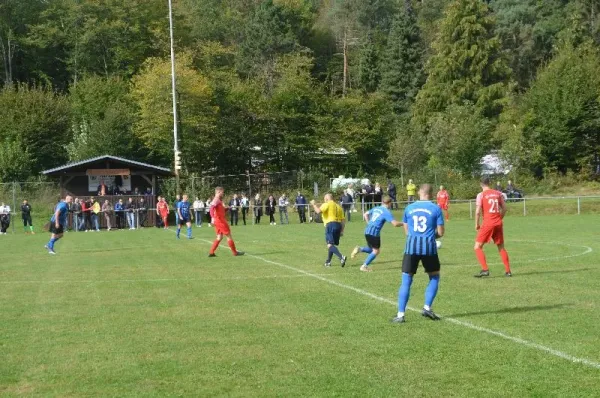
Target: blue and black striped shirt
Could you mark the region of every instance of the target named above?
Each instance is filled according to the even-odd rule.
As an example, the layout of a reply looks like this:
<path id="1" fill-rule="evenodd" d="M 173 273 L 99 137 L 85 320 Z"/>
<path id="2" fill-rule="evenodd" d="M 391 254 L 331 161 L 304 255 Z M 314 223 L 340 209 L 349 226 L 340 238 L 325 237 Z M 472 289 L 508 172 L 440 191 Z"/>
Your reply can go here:
<path id="1" fill-rule="evenodd" d="M 418 201 L 409 205 L 405 210 L 403 221 L 408 227 L 408 234 L 405 249 L 405 254 L 414 255 L 437 255 L 436 236 L 437 227 L 445 224 L 441 209 L 436 205 L 428 201 Z"/>

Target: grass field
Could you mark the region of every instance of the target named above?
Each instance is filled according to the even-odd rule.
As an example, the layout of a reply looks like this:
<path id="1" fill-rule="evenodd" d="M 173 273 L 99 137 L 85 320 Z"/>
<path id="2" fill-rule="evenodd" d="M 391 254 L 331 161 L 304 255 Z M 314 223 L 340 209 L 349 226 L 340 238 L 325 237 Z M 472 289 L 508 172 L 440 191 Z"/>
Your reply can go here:
<path id="1" fill-rule="evenodd" d="M 513 262 L 514 278 L 505 278 L 495 248 L 486 247 L 493 277 L 483 280 L 471 277 L 479 270 L 472 252 L 473 228 L 471 220 L 451 220 L 441 252 L 442 281 L 434 309 L 445 318 L 440 322 L 427 321 L 417 312 L 408 312 L 406 324 L 392 325 L 400 273 L 400 262 L 404 239 L 401 230 L 386 226 L 383 235 L 383 251 L 371 274 L 359 273 L 360 260 L 351 261 L 347 267 L 325 269 L 322 225 L 250 226 L 233 228 L 238 247 L 249 254 L 235 259 L 224 246 L 212 260 L 206 257 L 213 231 L 209 228 L 194 229 L 196 240 L 175 240 L 173 231 L 155 230 L 69 233 L 56 246 L 58 256 L 48 256 L 43 248 L 48 234 L 0 236 L 0 395 L 5 396 L 361 396 L 508 396 L 564 397 L 600 396 L 600 248 L 599 215 L 506 218 L 507 247 Z M 363 240 L 363 223 L 353 222 L 348 227 L 340 248 L 347 254 Z M 420 272 L 415 279 L 410 306 L 418 310 L 422 305 L 426 277 Z"/>

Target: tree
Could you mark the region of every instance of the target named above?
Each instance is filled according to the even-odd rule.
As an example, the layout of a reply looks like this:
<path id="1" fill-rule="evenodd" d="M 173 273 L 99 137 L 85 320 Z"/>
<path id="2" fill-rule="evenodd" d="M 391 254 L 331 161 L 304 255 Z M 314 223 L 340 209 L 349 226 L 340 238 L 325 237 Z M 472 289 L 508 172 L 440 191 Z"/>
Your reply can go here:
<path id="1" fill-rule="evenodd" d="M 495 117 L 500 113 L 506 97 L 509 69 L 501 54 L 501 42 L 494 32 L 495 21 L 487 5 L 479 0 L 455 0 L 448 8 L 433 46 L 434 53 L 427 65 L 427 81 L 417 96 L 414 111 L 417 118 L 421 120 L 421 124 L 425 123 L 428 116 L 436 112 L 442 112 L 450 105 L 461 105 L 467 101 L 474 104 L 478 112 L 487 117 Z"/>
<path id="2" fill-rule="evenodd" d="M 575 48 L 568 44 L 560 49 L 555 58 L 541 71 L 529 90 L 516 105 L 519 113 L 514 110 L 504 118 L 500 128 L 506 133 L 505 150 L 522 151 L 512 155 L 523 154 L 522 164 L 539 173 L 546 167 L 564 172 L 571 170 L 579 171 L 583 166 L 589 166 L 600 149 L 600 77 L 597 72 L 600 67 L 600 55 L 597 48 L 588 43 Z"/>
<path id="3" fill-rule="evenodd" d="M 468 176 L 479 172 L 481 158 L 488 153 L 491 143 L 492 124 L 489 120 L 480 115 L 472 104 L 451 105 L 443 112 L 435 114 L 429 121 L 428 126 L 427 149 L 431 159 L 433 159 L 443 167 L 463 174 Z"/>
<path id="4" fill-rule="evenodd" d="M 26 181 L 32 175 L 30 167 L 31 157 L 29 152 L 22 144 L 19 138 L 13 140 L 6 138 L 2 141 L 0 141 L 0 182 Z"/>
<path id="5" fill-rule="evenodd" d="M 358 79 L 361 89 L 368 93 L 374 93 L 378 88 L 380 80 L 379 63 L 379 59 L 376 47 L 371 34 L 368 34 L 365 41 L 360 49 L 358 65 Z"/>
<path id="6" fill-rule="evenodd" d="M 98 76 L 90 76 L 83 79 L 71 89 L 70 98 L 72 113 L 73 139 L 69 144 L 67 148 L 70 160 L 82 160 L 105 154 L 126 157 L 136 157 L 141 145 L 132 130 L 135 111 L 128 92 L 128 83 L 119 77 L 105 78 Z"/>
<path id="7" fill-rule="evenodd" d="M 423 52 L 419 29 L 411 9 L 406 9 L 399 13 L 392 25 L 384 55 L 381 89 L 392 99 L 395 113 L 403 113 L 408 111 L 417 93 L 424 82 L 422 56 Z"/>
<path id="8" fill-rule="evenodd" d="M 178 54 L 176 68 L 179 111 L 181 149 L 184 167 L 193 170 L 202 170 L 213 161 L 210 149 L 220 138 L 213 136 L 216 114 L 218 109 L 213 102 L 213 91 L 207 78 L 192 68 L 192 59 L 188 53 Z M 133 78 L 132 97 L 137 108 L 137 120 L 134 126 L 134 134 L 141 140 L 151 159 L 163 165 L 171 164 L 173 153 L 173 124 L 171 86 L 171 65 L 169 60 L 154 58 L 150 58 L 146 62 L 141 73 Z"/>
<path id="9" fill-rule="evenodd" d="M 22 152 L 27 152 L 29 161 L 28 165 L 29 175 L 33 175 L 45 169 L 61 164 L 67 160 L 65 148 L 69 140 L 70 113 L 67 98 L 42 87 L 28 87 L 24 85 L 11 86 L 0 91 L 0 142 L 18 142 Z"/>

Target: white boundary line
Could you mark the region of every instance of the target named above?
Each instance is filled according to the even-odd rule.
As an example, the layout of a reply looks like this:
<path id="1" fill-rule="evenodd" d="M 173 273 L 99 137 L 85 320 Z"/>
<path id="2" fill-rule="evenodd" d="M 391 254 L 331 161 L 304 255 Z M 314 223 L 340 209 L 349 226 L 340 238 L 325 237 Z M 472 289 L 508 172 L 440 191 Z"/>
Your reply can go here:
<path id="1" fill-rule="evenodd" d="M 534 243 L 552 245 L 558 245 L 566 247 L 572 247 L 585 249 L 583 252 L 579 253 L 562 256 L 545 257 L 533 259 L 527 259 L 519 261 L 511 261 L 511 265 L 516 264 L 525 264 L 546 261 L 557 261 L 572 258 L 583 256 L 593 252 L 591 247 L 584 245 L 577 245 L 561 242 L 540 241 L 528 240 L 511 240 L 511 242 L 530 243 Z M 476 267 L 480 264 L 474 264 L 470 265 L 464 264 L 458 265 L 446 265 L 446 268 L 453 268 Z M 458 242 L 462 241 L 466 242 L 466 239 L 456 239 L 448 238 L 448 240 Z M 488 265 L 502 265 L 502 263 L 488 263 Z"/>
<path id="2" fill-rule="evenodd" d="M 459 326 L 484 333 L 499 337 L 504 339 L 527 347 L 535 349 L 571 362 L 580 364 L 600 370 L 600 363 L 584 358 L 577 357 L 549 347 L 517 337 L 511 336 L 503 332 L 479 326 L 469 322 L 447 317 L 443 317 L 444 320 Z M 263 257 L 246 253 L 246 256 L 260 260 L 266 263 L 297 272 L 303 275 L 308 276 L 337 287 L 352 291 L 380 302 L 390 304 L 396 307 L 396 302 L 386 298 L 376 295 L 365 290 L 341 283 L 318 274 L 313 273 L 285 264 L 269 260 Z M 409 311 L 420 312 L 420 310 L 414 308 L 408 307 Z M 207 243 L 213 242 L 203 239 L 197 239 Z"/>

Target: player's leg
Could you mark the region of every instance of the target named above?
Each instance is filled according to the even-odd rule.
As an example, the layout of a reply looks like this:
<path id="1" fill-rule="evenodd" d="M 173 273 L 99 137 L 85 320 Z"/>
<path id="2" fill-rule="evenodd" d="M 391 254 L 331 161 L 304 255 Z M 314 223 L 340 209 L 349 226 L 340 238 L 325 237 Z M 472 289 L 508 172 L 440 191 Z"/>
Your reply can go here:
<path id="1" fill-rule="evenodd" d="M 215 257 L 215 252 L 223 238 L 223 234 L 218 231 L 217 232 L 216 238 L 213 242 L 211 248 L 209 252 L 209 257 Z"/>
<path id="2" fill-rule="evenodd" d="M 345 266 L 345 257 L 341 253 L 338 248 L 340 242 L 341 232 L 341 224 L 337 223 L 330 223 L 332 226 L 332 238 L 331 244 L 329 248 L 329 252 L 336 256 L 340 260 L 342 267 Z"/>
<path id="3" fill-rule="evenodd" d="M 365 253 L 369 254 L 373 251 L 369 243 L 369 235 L 365 235 L 365 241 L 367 242 L 367 246 L 356 246 L 351 254 L 351 258 L 355 258 L 358 254 L 359 253 Z"/>
<path id="4" fill-rule="evenodd" d="M 24 217 L 23 219 L 24 231 L 27 234 L 29 231 L 28 227 L 27 218 Z"/>
<path id="5" fill-rule="evenodd" d="M 398 309 L 397 316 L 391 320 L 394 323 L 401 323 L 405 322 L 405 314 L 410 295 L 410 291 L 414 275 L 417 271 L 419 260 L 419 256 L 404 254 L 402 269 L 402 281 L 398 293 Z"/>
<path id="6" fill-rule="evenodd" d="M 180 234 L 182 226 L 183 225 L 187 222 L 183 219 L 179 217 L 178 218 L 176 221 L 177 221 L 176 238 L 179 239 L 180 239 Z"/>
<path id="7" fill-rule="evenodd" d="M 186 222 L 187 232 L 187 237 L 188 239 L 192 239 L 192 223 L 188 218 L 187 224 Z"/>
<path id="8" fill-rule="evenodd" d="M 429 283 L 425 291 L 424 307 L 423 308 L 422 315 L 433 320 L 438 320 L 440 319 L 432 310 L 433 303 L 438 291 L 440 279 L 440 266 L 439 257 L 435 254 L 430 256 L 424 256 L 422 261 L 426 272 L 429 276 Z"/>
<path id="9" fill-rule="evenodd" d="M 241 256 L 245 254 L 244 252 L 237 250 L 234 240 L 233 240 L 231 232 L 229 232 L 224 235 L 227 237 L 227 242 L 229 247 L 231 251 L 234 256 Z"/>
<path id="10" fill-rule="evenodd" d="M 28 217 L 28 221 L 30 232 L 31 234 L 35 234 L 34 232 L 34 228 L 32 222 L 32 218 L 30 214 Z"/>
<path id="11" fill-rule="evenodd" d="M 371 250 L 360 269 L 361 271 L 370 272 L 369 266 L 375 259 L 379 255 L 380 251 L 380 237 L 372 236 L 368 236 L 368 243 Z"/>
<path id="12" fill-rule="evenodd" d="M 512 274 L 510 264 L 509 256 L 505 248 L 504 243 L 503 230 L 503 226 L 501 225 L 495 228 L 494 233 L 492 237 L 498 249 L 501 258 L 505 268 L 505 275 L 510 277 Z"/>
<path id="13" fill-rule="evenodd" d="M 489 269 L 487 263 L 486 257 L 483 248 L 484 244 L 489 241 L 492 235 L 493 229 L 489 228 L 484 225 L 480 229 L 477 234 L 476 241 L 474 247 L 475 254 L 481 266 L 481 270 L 479 274 L 475 275 L 477 277 L 484 277 L 489 276 Z"/>

